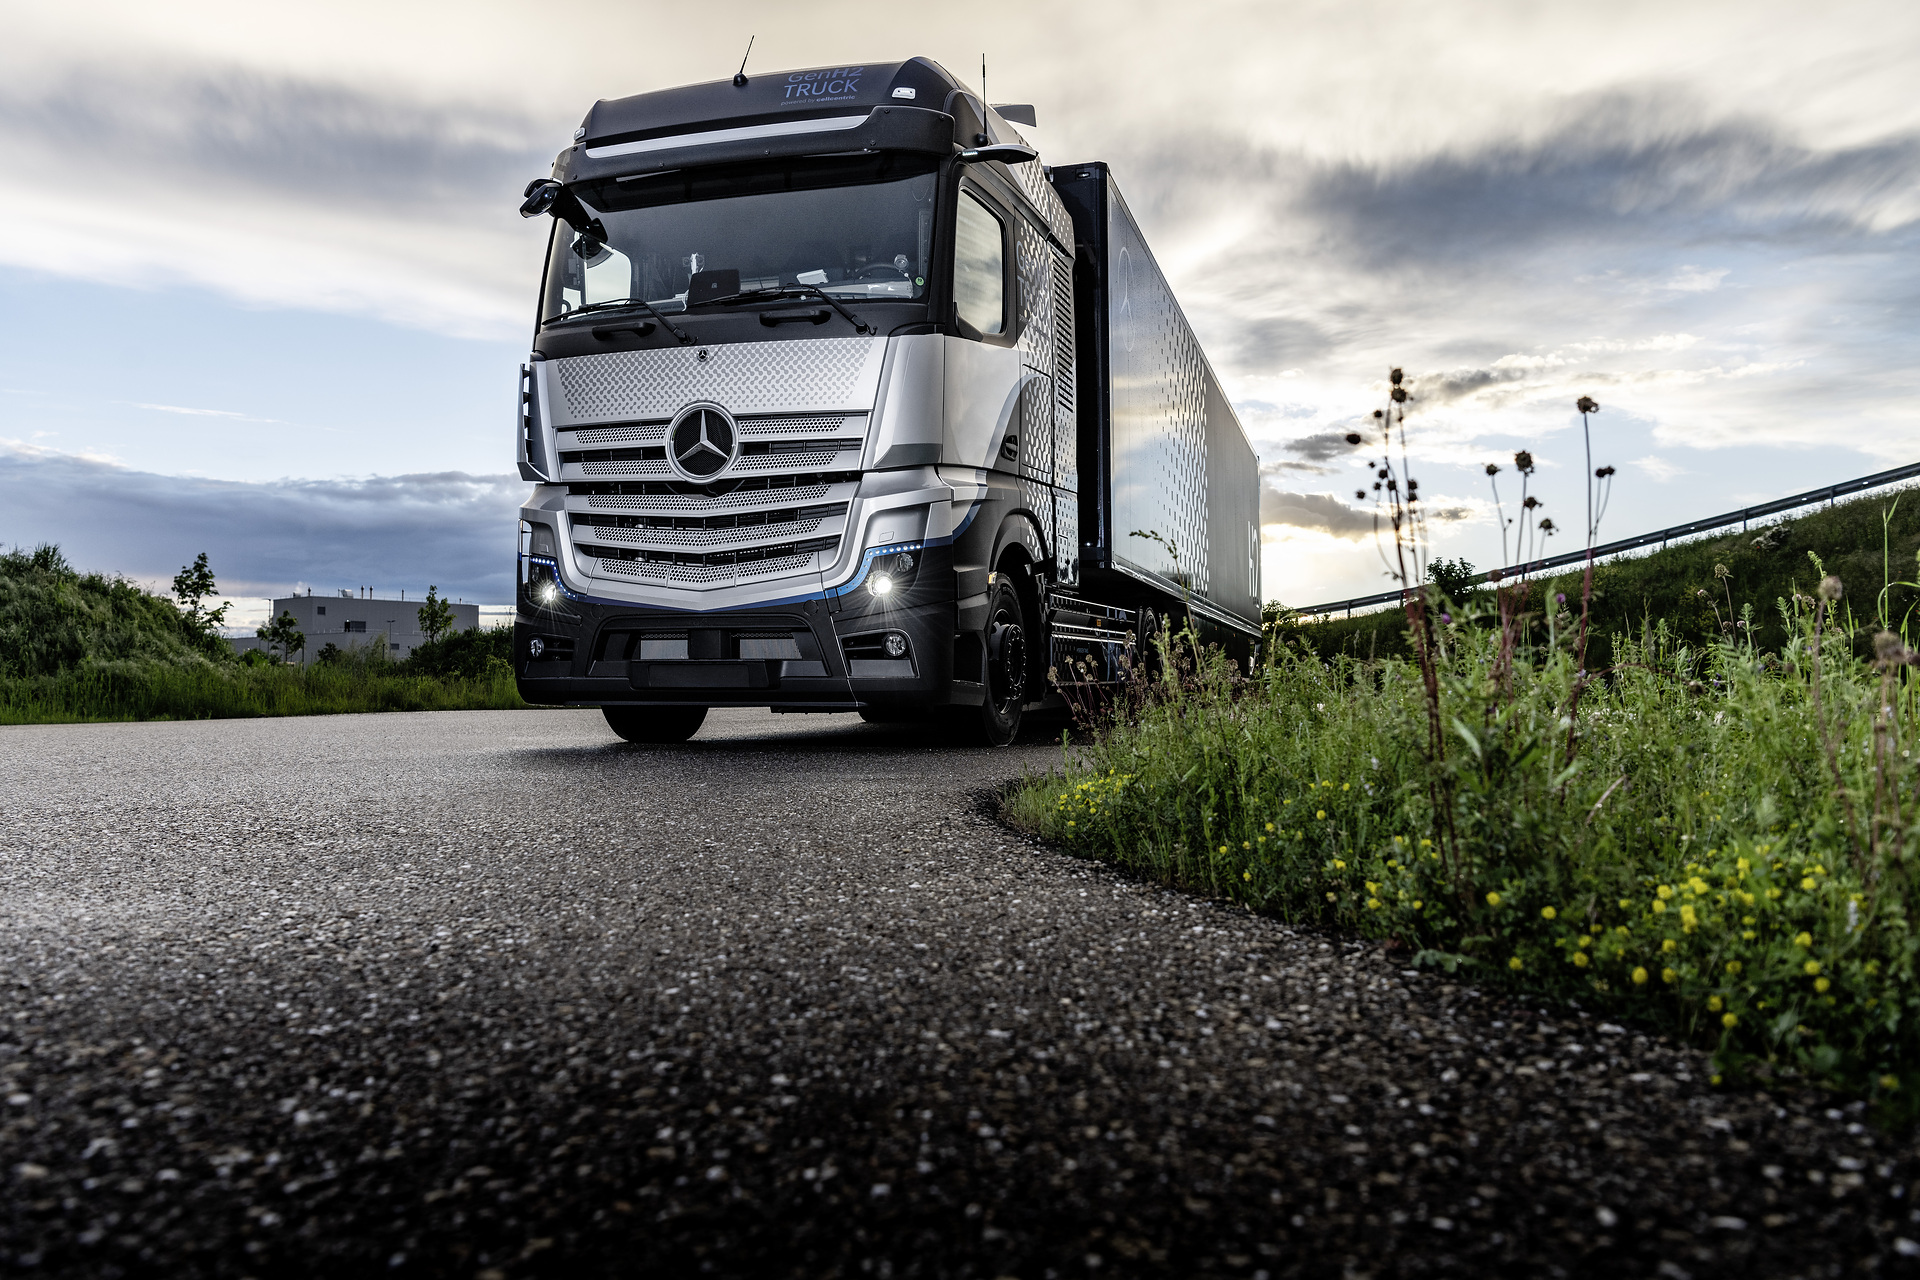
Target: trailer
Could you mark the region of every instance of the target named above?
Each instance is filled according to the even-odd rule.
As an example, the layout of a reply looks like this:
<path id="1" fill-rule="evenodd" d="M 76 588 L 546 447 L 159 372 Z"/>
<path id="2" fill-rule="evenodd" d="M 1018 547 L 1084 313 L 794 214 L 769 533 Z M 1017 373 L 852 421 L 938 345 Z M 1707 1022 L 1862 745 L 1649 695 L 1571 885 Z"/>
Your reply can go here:
<path id="1" fill-rule="evenodd" d="M 1251 447 L 1105 164 L 1045 167 L 1018 126 L 1034 127 L 1032 108 L 988 105 L 934 62 L 915 60 L 722 80 L 596 103 L 547 177 L 527 185 L 522 214 L 553 218 L 532 353 L 522 369 L 516 452 L 532 491 L 522 508 L 514 669 L 530 702 L 601 706 L 615 732 L 635 742 L 683 741 L 714 705 L 857 712 L 872 721 L 946 716 L 996 744 L 1013 740 L 1026 713 L 1061 704 L 1064 686 L 1132 680 L 1154 629 L 1180 618 L 1243 658 L 1259 641 L 1258 477 Z"/>

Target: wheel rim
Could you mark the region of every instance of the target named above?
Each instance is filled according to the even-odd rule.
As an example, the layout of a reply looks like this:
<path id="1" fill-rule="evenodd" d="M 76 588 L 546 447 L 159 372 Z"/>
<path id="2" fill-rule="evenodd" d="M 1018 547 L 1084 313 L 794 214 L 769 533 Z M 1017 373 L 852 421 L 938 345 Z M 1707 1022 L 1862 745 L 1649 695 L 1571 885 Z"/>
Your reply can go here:
<path id="1" fill-rule="evenodd" d="M 1018 622 L 1008 620 L 1003 613 L 995 619 L 988 632 L 990 686 L 996 707 L 1006 709 L 1018 705 L 1024 692 L 1026 680 L 1026 655 L 1023 629 Z"/>

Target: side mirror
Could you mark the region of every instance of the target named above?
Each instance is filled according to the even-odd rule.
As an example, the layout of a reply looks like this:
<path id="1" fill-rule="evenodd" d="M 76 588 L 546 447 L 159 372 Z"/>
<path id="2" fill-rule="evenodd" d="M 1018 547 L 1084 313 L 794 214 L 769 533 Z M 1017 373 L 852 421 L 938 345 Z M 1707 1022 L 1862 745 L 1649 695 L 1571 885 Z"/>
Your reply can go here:
<path id="1" fill-rule="evenodd" d="M 559 182 L 548 179 L 537 179 L 529 183 L 524 193 L 525 198 L 519 210 L 522 218 L 532 218 L 551 212 L 564 188 Z"/>
<path id="2" fill-rule="evenodd" d="M 1029 146 L 1013 143 L 1002 143 L 974 148 L 960 152 L 957 159 L 960 164 L 969 164 L 992 161 L 1008 165 L 1015 165 L 1030 162 L 1038 158 L 1038 152 Z"/>

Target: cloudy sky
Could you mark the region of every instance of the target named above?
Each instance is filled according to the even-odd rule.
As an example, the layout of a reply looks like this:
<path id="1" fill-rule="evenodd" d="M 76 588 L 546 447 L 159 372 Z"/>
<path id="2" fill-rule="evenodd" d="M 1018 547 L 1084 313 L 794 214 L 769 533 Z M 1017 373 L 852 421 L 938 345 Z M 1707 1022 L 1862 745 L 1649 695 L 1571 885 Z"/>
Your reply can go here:
<path id="1" fill-rule="evenodd" d="M 517 481 L 506 475 L 514 372 L 527 344 L 543 229 L 514 215 L 519 188 L 545 169 L 592 100 L 729 74 L 752 33 L 759 70 L 928 55 L 969 76 L 987 54 L 991 99 L 1036 103 L 1048 160 L 1108 159 L 1263 457 L 1267 594 L 1298 604 L 1384 588 L 1346 432 L 1381 402 L 1390 365 L 1413 379 L 1412 454 L 1435 519 L 1436 551 L 1486 567 L 1504 558 L 1483 467 L 1528 447 L 1541 461 L 1534 487 L 1573 542 L 1582 504 L 1578 395 L 1595 396 L 1594 459 L 1621 471 L 1602 537 L 1621 536 L 1919 459 L 1920 7 L 1907 3 L 1341 3 L 685 4 L 216 3 L 31 5 L 2 0 L 9 38 L 0 49 L 0 544 L 59 541 L 78 565 L 162 580 L 202 549 L 236 595 L 368 585 L 508 600 Z"/>

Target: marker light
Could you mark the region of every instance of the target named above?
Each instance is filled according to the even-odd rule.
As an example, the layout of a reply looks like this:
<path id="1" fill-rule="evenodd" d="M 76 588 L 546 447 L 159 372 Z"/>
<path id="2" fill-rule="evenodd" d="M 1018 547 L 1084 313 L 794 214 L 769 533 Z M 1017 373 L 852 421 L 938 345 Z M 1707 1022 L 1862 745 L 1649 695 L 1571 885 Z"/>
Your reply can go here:
<path id="1" fill-rule="evenodd" d="M 874 574 L 871 580 L 869 588 L 872 595 L 878 598 L 886 598 L 893 593 L 895 586 L 894 577 L 885 573 Z"/>
<path id="2" fill-rule="evenodd" d="M 883 644 L 884 651 L 889 658 L 896 659 L 904 658 L 908 651 L 908 642 L 905 636 L 897 632 L 887 634 L 884 639 Z"/>
<path id="3" fill-rule="evenodd" d="M 535 636 L 529 640 L 529 655 L 534 659 L 540 658 L 544 652 L 546 646 L 542 638 Z"/>

